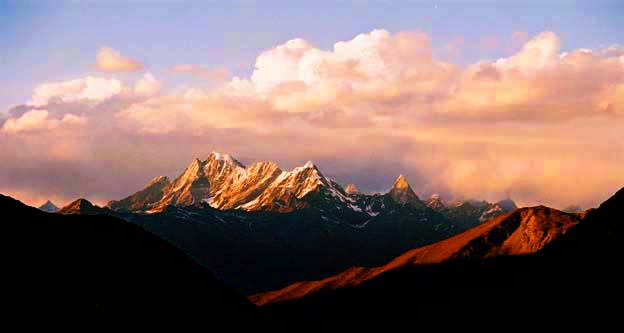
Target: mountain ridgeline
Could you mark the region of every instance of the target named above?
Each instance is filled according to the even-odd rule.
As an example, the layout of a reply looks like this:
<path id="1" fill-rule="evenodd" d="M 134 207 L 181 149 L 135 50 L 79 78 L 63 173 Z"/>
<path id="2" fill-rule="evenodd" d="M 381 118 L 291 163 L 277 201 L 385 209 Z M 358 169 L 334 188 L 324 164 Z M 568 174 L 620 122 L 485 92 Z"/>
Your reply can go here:
<path id="1" fill-rule="evenodd" d="M 98 314 L 161 314 L 183 316 L 233 323 L 232 317 L 247 322 L 259 319 L 284 324 L 308 322 L 325 323 L 356 319 L 358 324 L 381 320 L 407 319 L 421 323 L 442 323 L 450 318 L 463 323 L 485 315 L 511 323 L 520 314 L 553 318 L 553 311 L 581 317 L 588 314 L 587 303 L 603 317 L 617 318 L 617 308 L 608 307 L 622 298 L 621 245 L 624 188 L 597 208 L 581 211 L 576 207 L 566 212 L 543 206 L 519 208 L 509 199 L 493 203 L 477 200 L 446 202 L 436 194 L 423 203 L 404 176 L 399 176 L 386 194 L 364 194 L 352 183 L 344 188 L 326 176 L 311 162 L 287 172 L 270 162 L 258 162 L 247 167 L 228 155 L 213 153 L 204 161 L 196 159 L 174 180 L 158 176 L 140 191 L 100 208 L 85 199 L 78 199 L 52 214 L 56 207 L 49 201 L 37 210 L 0 195 L 0 207 L 6 216 L 7 243 L 16 253 L 9 258 L 10 302 L 14 309 L 39 310 L 69 309 Z M 236 292 L 247 295 L 257 308 Z"/>
<path id="2" fill-rule="evenodd" d="M 334 274 L 353 266 L 377 266 L 411 249 L 447 238 L 483 222 L 483 216 L 503 214 L 511 210 L 498 204 L 480 203 L 467 203 L 459 208 L 450 205 L 442 210 L 429 206 L 420 199 L 404 177 L 400 175 L 386 194 L 362 194 L 354 184 L 346 189 L 324 175 L 312 162 L 285 172 L 272 162 L 257 162 L 246 167 L 228 154 L 211 153 L 205 161 L 196 159 L 172 182 L 166 177 L 157 177 L 142 190 L 118 201 L 111 201 L 103 208 L 77 201 L 62 209 L 60 213 L 109 214 L 133 222 L 170 241 L 243 293 L 250 294 L 281 288 L 296 281 L 317 279 Z"/>
<path id="3" fill-rule="evenodd" d="M 164 176 L 155 177 L 144 189 L 120 200 L 108 202 L 107 207 L 118 212 L 162 212 L 169 206 L 183 207 L 192 205 L 199 206 L 205 203 L 218 210 L 240 210 L 250 212 L 264 211 L 286 213 L 310 208 L 325 212 L 348 224 L 359 225 L 387 210 L 391 210 L 396 205 L 404 206 L 408 205 L 422 211 L 430 211 L 425 203 L 419 198 L 403 176 L 399 176 L 390 190 L 385 195 L 369 195 L 360 193 L 355 184 L 349 184 L 345 189 L 333 180 L 324 176 L 312 162 L 285 172 L 272 162 L 256 162 L 247 167 L 229 155 L 213 152 L 203 161 L 196 158 L 173 182 Z M 507 206 L 482 202 L 463 202 L 458 206 L 429 207 L 451 219 L 456 219 L 461 229 L 466 229 L 495 216 L 516 209 L 514 202 Z"/>
<path id="4" fill-rule="evenodd" d="M 334 276 L 317 281 L 305 282 L 299 282 L 280 290 L 252 296 L 251 298 L 256 304 L 261 305 L 290 301 L 316 294 L 348 287 L 355 287 L 382 274 L 409 266 L 437 264 L 450 261 L 475 260 L 503 256 L 532 254 L 537 252 L 578 224 L 582 220 L 582 215 L 565 213 L 548 207 L 539 206 L 519 209 L 497 217 L 485 223 L 447 239 L 416 249 L 407 252 L 386 264 L 375 268 L 354 267 Z"/>
<path id="5" fill-rule="evenodd" d="M 358 318 L 358 324 L 389 320 L 442 324 L 451 318 L 464 326 L 498 323 L 520 323 L 562 326 L 585 320 L 593 326 L 619 322 L 619 307 L 614 306 L 623 296 L 621 263 L 622 253 L 621 240 L 624 224 L 624 187 L 598 208 L 578 213 L 567 213 L 543 206 L 522 208 L 503 215 L 448 239 L 409 251 L 385 264 L 374 268 L 354 267 L 339 274 L 315 281 L 299 282 L 278 290 L 255 295 L 249 298 L 263 307 L 265 314 L 274 318 L 286 318 L 293 323 L 313 320 L 317 323 L 340 321 L 346 318 Z"/>

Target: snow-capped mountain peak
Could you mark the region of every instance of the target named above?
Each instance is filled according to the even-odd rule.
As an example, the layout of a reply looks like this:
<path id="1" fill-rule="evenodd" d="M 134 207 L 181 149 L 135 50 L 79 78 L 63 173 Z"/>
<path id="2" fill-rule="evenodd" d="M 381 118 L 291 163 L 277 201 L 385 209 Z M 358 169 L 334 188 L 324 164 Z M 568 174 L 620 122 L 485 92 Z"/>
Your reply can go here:
<path id="1" fill-rule="evenodd" d="M 164 210 L 168 205 L 181 206 L 195 205 L 204 202 L 217 209 L 240 209 L 250 211 L 273 211 L 286 212 L 309 207 L 313 207 L 325 212 L 333 211 L 360 214 L 371 211 L 373 207 L 370 202 L 366 203 L 348 193 L 358 193 L 357 187 L 353 185 L 346 191 L 337 183 L 323 175 L 316 165 L 310 161 L 289 171 L 283 171 L 274 162 L 256 162 L 247 167 L 228 154 L 212 152 L 205 161 L 194 159 L 180 175 L 171 182 L 165 177 L 156 177 L 145 189 L 119 201 L 112 202 L 108 206 L 115 210 L 156 212 Z M 396 180 L 392 189 L 384 197 L 402 205 L 409 204 L 416 207 L 425 207 L 411 188 L 404 176 L 400 175 Z M 379 207 L 383 206 L 378 195 Z"/>
<path id="2" fill-rule="evenodd" d="M 162 211 L 167 205 L 184 206 L 205 202 L 218 209 L 268 210 L 283 211 L 290 211 L 310 205 L 305 198 L 308 194 L 321 192 L 326 193 L 328 198 L 342 202 L 346 202 L 350 200 L 340 186 L 323 175 L 314 163 L 310 161 L 290 171 L 282 171 L 274 162 L 258 162 L 246 167 L 230 155 L 216 152 L 212 152 L 205 161 L 194 159 L 181 175 L 172 182 L 163 187 L 158 200 L 144 198 L 144 193 L 152 193 L 155 191 L 140 191 L 121 201 L 112 202 L 118 210 L 141 210 L 151 212 Z M 166 183 L 166 177 L 157 177 L 148 185 L 147 190 L 155 184 Z M 132 207 L 126 205 L 127 202 L 133 202 Z"/>
<path id="3" fill-rule="evenodd" d="M 244 170 L 245 166 L 244 165 L 230 155 L 228 154 L 222 154 L 218 152 L 216 152 L 212 151 L 207 160 L 208 161 L 212 160 L 225 163 L 233 167 L 243 168 Z"/>

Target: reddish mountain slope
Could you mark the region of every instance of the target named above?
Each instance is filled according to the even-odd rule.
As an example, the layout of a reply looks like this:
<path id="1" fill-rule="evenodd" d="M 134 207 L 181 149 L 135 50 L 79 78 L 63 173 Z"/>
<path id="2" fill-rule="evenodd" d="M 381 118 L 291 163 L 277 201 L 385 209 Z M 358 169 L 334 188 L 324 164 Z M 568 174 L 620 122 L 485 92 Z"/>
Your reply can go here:
<path id="1" fill-rule="evenodd" d="M 171 183 L 168 177 L 162 176 L 157 176 L 149 183 L 148 183 L 144 189 L 121 200 L 117 201 L 110 201 L 106 206 L 113 210 L 126 211 L 134 211 L 143 209 L 152 205 L 160 200 L 164 196 L 164 191 Z"/>
<path id="2" fill-rule="evenodd" d="M 65 215 L 82 214 L 92 215 L 99 214 L 106 214 L 109 212 L 107 209 L 96 206 L 84 198 L 80 198 L 72 202 L 58 211 L 58 213 Z"/>
<path id="3" fill-rule="evenodd" d="M 503 255 L 520 255 L 534 253 L 566 232 L 581 220 L 581 215 L 564 213 L 554 209 L 542 206 L 522 208 L 498 217 L 458 235 L 436 243 L 409 251 L 383 266 L 371 268 L 354 267 L 339 274 L 322 280 L 296 283 L 280 290 L 263 293 L 251 296 L 251 300 L 258 305 L 294 300 L 320 291 L 337 289 L 356 286 L 381 274 L 404 266 L 431 264 L 439 263 L 455 259 L 478 259 Z"/>

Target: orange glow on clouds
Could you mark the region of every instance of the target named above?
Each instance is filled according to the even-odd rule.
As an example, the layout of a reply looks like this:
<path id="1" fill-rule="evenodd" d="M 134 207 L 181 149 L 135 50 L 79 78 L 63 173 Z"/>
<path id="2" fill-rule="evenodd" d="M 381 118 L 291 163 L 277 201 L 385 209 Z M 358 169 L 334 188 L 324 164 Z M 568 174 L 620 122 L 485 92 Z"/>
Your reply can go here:
<path id="1" fill-rule="evenodd" d="M 364 190 L 385 190 L 397 174 L 405 173 L 418 194 L 443 193 L 454 197 L 498 199 L 508 195 L 523 204 L 543 203 L 562 207 L 570 204 L 595 205 L 624 184 L 624 123 L 624 50 L 616 47 L 596 50 L 584 49 L 561 53 L 561 40 L 554 32 L 544 32 L 530 38 L 525 32 L 515 32 L 509 44 L 521 43 L 509 57 L 461 66 L 434 58 L 429 35 L 421 32 L 392 33 L 378 29 L 337 44 L 330 50 L 323 50 L 302 39 L 294 39 L 259 54 L 251 77 L 226 80 L 227 68 L 209 69 L 190 64 L 174 66 L 171 70 L 207 78 L 216 84 L 210 87 L 187 87 L 163 93 L 164 83 L 148 72 L 132 84 L 117 78 L 86 77 L 64 82 L 43 83 L 34 89 L 33 97 L 0 121 L 0 162 L 3 166 L 0 187 L 30 202 L 83 196 L 112 199 L 127 194 L 158 174 L 175 175 L 190 159 L 213 150 L 226 151 L 244 160 L 274 160 L 287 168 L 312 158 L 328 176 L 355 183 Z M 101 49 L 96 62 L 106 71 L 132 71 L 145 66 L 110 49 Z"/>

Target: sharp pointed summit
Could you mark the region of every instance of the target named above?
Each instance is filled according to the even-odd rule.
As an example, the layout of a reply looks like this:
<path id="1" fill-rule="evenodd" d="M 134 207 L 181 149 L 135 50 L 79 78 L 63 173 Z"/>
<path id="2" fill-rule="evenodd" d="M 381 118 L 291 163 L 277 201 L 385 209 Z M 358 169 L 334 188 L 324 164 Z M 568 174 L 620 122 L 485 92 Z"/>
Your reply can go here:
<path id="1" fill-rule="evenodd" d="M 40 210 L 52 213 L 57 212 L 59 209 L 56 205 L 49 200 L 42 205 L 37 208 L 40 209 Z"/>
<path id="2" fill-rule="evenodd" d="M 399 175 L 394 183 L 393 187 L 391 189 L 387 194 L 388 196 L 398 204 L 407 205 L 409 204 L 421 208 L 425 208 L 426 206 L 418 197 L 413 190 L 403 175 Z"/>
<path id="3" fill-rule="evenodd" d="M 403 189 L 411 187 L 405 178 L 402 174 L 400 174 L 395 181 L 393 188 L 399 189 Z"/>

